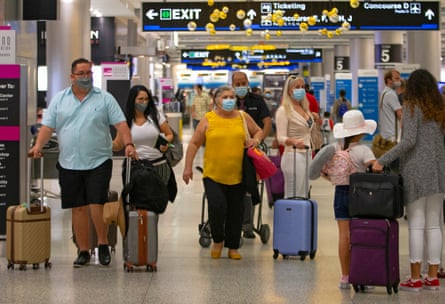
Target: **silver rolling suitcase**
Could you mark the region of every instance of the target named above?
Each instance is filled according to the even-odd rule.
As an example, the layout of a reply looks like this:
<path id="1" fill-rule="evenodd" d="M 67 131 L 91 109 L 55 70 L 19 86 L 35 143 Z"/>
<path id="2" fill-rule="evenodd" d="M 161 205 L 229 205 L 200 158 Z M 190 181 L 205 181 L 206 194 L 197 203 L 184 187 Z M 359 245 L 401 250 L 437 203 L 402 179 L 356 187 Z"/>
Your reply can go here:
<path id="1" fill-rule="evenodd" d="M 129 272 L 134 271 L 135 267 L 145 266 L 147 271 L 152 272 L 157 272 L 158 244 L 158 214 L 145 210 L 136 210 L 131 207 L 131 201 L 127 207 L 128 213 L 128 228 L 126 236 L 123 243 L 123 249 L 124 269 Z M 126 176 L 126 184 L 128 184 L 130 180 L 131 166 L 131 159 L 127 157 Z"/>

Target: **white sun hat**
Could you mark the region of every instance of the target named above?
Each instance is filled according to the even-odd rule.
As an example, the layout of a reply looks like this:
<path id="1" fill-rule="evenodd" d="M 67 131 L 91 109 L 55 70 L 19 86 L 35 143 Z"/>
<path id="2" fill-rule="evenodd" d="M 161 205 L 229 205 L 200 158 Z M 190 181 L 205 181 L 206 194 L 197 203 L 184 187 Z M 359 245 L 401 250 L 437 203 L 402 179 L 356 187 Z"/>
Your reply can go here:
<path id="1" fill-rule="evenodd" d="M 361 111 L 357 110 L 349 110 L 344 114 L 343 119 L 343 123 L 336 123 L 334 126 L 333 133 L 335 138 L 343 138 L 360 134 L 368 134 L 372 135 L 376 130 L 377 124 L 374 120 L 365 120 Z"/>

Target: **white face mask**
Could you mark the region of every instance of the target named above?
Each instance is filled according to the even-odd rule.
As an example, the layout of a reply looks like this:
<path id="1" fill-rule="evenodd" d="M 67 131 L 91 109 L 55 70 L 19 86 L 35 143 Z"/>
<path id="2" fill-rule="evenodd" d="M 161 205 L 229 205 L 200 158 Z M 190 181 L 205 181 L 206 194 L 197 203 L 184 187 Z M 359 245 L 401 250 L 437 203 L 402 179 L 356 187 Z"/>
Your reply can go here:
<path id="1" fill-rule="evenodd" d="M 401 81 L 394 81 L 393 84 L 393 88 L 397 88 L 401 86 Z"/>

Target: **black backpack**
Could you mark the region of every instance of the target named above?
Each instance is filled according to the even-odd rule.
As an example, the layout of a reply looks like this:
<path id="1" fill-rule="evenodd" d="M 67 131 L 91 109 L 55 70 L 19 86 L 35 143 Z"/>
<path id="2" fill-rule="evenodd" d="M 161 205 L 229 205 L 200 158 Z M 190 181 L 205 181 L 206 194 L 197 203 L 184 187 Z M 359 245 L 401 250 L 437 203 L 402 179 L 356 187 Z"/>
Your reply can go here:
<path id="1" fill-rule="evenodd" d="M 154 212 L 160 214 L 164 212 L 167 206 L 169 198 L 167 187 L 157 172 L 155 172 L 151 164 L 146 161 L 132 161 L 131 165 L 130 182 L 124 186 L 122 193 L 122 197 L 125 205 L 130 205 L 130 209 L 142 209 Z"/>

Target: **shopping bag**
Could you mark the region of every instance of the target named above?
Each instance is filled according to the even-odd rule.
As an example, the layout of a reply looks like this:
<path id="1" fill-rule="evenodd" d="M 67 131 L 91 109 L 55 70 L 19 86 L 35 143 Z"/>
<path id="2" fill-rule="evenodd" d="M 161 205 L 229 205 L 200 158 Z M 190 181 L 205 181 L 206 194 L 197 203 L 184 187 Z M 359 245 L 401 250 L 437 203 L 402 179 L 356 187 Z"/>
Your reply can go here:
<path id="1" fill-rule="evenodd" d="M 247 152 L 248 156 L 251 158 L 257 174 L 260 180 L 261 179 L 265 179 L 270 177 L 274 175 L 277 171 L 278 170 L 276 166 L 263 151 L 257 148 L 249 148 Z"/>

